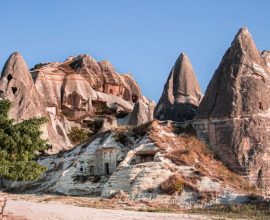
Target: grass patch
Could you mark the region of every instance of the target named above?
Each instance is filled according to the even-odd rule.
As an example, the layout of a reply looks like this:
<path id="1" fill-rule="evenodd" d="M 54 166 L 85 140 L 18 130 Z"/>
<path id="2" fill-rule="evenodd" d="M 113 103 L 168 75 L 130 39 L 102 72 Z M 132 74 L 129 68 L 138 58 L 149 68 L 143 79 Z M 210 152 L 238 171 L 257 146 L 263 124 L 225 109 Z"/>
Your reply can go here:
<path id="1" fill-rule="evenodd" d="M 263 220 L 270 219 L 270 206 L 269 201 L 264 201 L 264 202 L 245 204 L 240 204 L 220 205 L 216 205 L 208 208 L 192 209 L 185 211 L 188 213 L 197 214 L 210 215 L 214 215 L 219 216 L 225 218 L 231 218 L 235 219 L 239 218 L 244 219 L 242 218 L 254 219 L 258 219 Z"/>

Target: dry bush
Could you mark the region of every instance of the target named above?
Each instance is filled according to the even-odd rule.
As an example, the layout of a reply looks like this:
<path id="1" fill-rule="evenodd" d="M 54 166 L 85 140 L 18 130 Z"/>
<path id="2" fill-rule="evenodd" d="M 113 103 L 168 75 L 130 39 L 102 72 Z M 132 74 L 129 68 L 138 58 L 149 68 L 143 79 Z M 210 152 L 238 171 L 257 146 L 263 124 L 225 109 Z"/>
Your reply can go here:
<path id="1" fill-rule="evenodd" d="M 162 191 L 166 193 L 171 195 L 176 193 L 181 194 L 184 189 L 184 184 L 183 180 L 180 176 L 174 175 L 173 175 L 170 177 L 162 183 L 161 182 L 161 187 Z"/>
<path id="2" fill-rule="evenodd" d="M 183 193 L 184 188 L 188 188 L 194 191 L 198 192 L 198 190 L 196 186 L 190 181 L 186 178 L 185 178 L 178 174 L 175 174 L 171 176 L 166 180 L 162 183 L 161 184 L 161 190 L 166 193 L 170 195 L 177 193 L 181 195 L 182 191 Z"/>

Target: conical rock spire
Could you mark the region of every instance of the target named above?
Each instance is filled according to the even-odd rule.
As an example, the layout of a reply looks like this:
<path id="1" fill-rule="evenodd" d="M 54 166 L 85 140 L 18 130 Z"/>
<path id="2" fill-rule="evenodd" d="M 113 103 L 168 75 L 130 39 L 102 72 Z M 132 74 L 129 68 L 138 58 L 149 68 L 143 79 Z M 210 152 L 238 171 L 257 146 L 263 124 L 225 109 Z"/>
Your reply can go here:
<path id="1" fill-rule="evenodd" d="M 166 83 L 161 97 L 155 109 L 155 118 L 162 120 L 168 120 L 183 121 L 192 119 L 195 115 L 196 109 L 200 102 L 202 95 L 199 84 L 190 61 L 186 54 L 181 53 L 176 62 L 170 73 Z"/>

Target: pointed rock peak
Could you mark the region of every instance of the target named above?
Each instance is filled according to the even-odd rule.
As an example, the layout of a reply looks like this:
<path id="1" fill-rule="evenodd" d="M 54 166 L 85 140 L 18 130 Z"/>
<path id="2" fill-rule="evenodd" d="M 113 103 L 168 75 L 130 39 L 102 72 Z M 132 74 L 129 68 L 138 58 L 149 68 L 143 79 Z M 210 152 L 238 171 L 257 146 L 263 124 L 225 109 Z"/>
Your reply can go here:
<path id="1" fill-rule="evenodd" d="M 188 56 L 183 53 L 181 53 L 176 62 L 170 73 L 166 83 L 161 97 L 155 109 L 155 118 L 162 120 L 166 120 L 183 121 L 192 119 L 195 115 L 196 109 L 202 99 L 202 95 L 200 87 L 192 66 Z"/>
<path id="2" fill-rule="evenodd" d="M 70 66 L 72 68 L 76 71 L 81 68 L 99 68 L 99 66 L 97 62 L 94 58 L 89 55 L 85 54 L 81 54 L 77 56 L 72 58 L 72 59 L 66 61 L 71 61 Z"/>
<path id="3" fill-rule="evenodd" d="M 198 105 L 200 101 L 200 99 L 202 95 L 199 84 L 188 56 L 183 53 L 181 53 L 173 69 L 173 94 L 176 101 L 177 102 L 187 102 L 191 101 L 193 104 Z M 189 100 L 188 101 L 188 97 L 193 99 Z"/>
<path id="4" fill-rule="evenodd" d="M 184 53 L 181 53 L 178 58 L 179 61 L 184 61 L 185 60 L 189 61 L 189 60 L 188 56 Z"/>
<path id="5" fill-rule="evenodd" d="M 27 65 L 25 61 L 19 52 L 15 52 L 11 54 L 4 66 L 3 71 L 2 69 L 1 79 L 6 78 L 7 78 L 8 81 L 11 77 L 23 82 L 26 82 L 32 79 L 31 75 L 28 69 Z"/>
<path id="6" fill-rule="evenodd" d="M 186 72 L 188 73 L 192 73 L 194 74 L 193 68 L 191 63 L 187 55 L 183 53 L 181 53 L 175 63 L 175 66 L 173 67 L 178 67 L 183 68 L 181 67 L 186 67 L 190 69 L 191 70 Z"/>
<path id="7" fill-rule="evenodd" d="M 246 27 L 242 27 L 244 28 L 240 28 L 233 41 L 230 47 L 236 50 L 240 50 L 252 56 L 257 56 L 259 55 L 259 51 L 258 51 L 255 43 L 249 31 Z"/>
<path id="8" fill-rule="evenodd" d="M 14 62 L 12 63 L 19 61 L 21 61 L 25 63 L 25 62 L 22 56 L 19 52 L 16 51 L 12 53 L 9 57 L 7 61 L 8 62 Z"/>
<path id="9" fill-rule="evenodd" d="M 115 68 L 114 67 L 110 62 L 111 61 L 106 60 L 102 60 L 104 61 L 99 62 L 100 66 L 103 71 L 110 71 L 115 72 Z"/>

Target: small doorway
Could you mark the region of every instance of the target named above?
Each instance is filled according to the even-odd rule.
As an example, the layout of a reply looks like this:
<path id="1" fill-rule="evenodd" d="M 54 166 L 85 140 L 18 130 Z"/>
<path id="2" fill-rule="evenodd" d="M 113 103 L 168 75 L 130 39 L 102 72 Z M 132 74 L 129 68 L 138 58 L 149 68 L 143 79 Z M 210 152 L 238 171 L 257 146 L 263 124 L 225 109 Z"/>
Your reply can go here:
<path id="1" fill-rule="evenodd" d="M 95 175 L 94 166 L 90 166 L 90 175 Z"/>
<path id="2" fill-rule="evenodd" d="M 109 163 L 105 163 L 105 174 L 108 175 L 110 174 L 109 169 Z"/>

